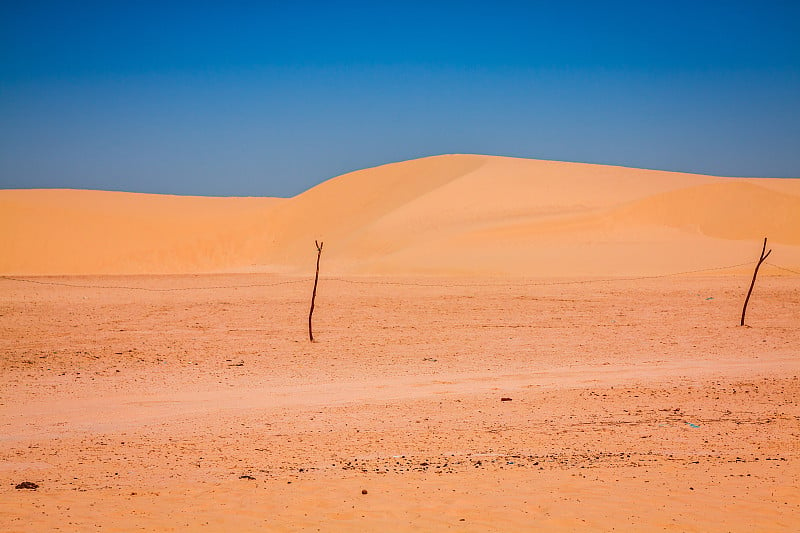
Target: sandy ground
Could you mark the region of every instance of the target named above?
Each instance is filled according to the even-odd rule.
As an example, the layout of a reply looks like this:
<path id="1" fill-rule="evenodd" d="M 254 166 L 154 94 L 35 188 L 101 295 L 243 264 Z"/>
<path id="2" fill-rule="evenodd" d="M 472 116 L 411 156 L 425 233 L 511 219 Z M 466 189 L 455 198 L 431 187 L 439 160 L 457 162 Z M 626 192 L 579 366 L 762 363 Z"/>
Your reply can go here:
<path id="1" fill-rule="evenodd" d="M 29 278 L 40 282 L 107 287 L 86 288 L 0 280 L 0 531 L 296 531 L 528 531 L 532 530 L 657 531 L 797 531 L 800 519 L 800 276 L 781 276 L 766 266 L 748 310 L 748 327 L 737 326 L 749 275 L 679 276 L 655 279 L 569 284 L 514 284 L 510 281 L 378 278 L 321 279 L 315 316 L 316 343 L 308 343 L 306 327 L 310 280 L 264 275 Z M 23 480 L 38 483 L 38 490 L 14 489 Z"/>

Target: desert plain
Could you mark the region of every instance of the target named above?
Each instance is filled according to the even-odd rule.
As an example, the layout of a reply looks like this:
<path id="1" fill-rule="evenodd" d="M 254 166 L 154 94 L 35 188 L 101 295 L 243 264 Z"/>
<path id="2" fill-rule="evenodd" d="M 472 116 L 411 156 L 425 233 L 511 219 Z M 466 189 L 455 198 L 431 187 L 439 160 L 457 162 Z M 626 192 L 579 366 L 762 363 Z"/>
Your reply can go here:
<path id="1" fill-rule="evenodd" d="M 191 198 L 94 191 L 0 191 L 0 369 L 0 530 L 21 531 L 796 531 L 800 519 L 800 180 L 722 178 L 622 168 L 477 156 L 441 156 L 369 169 L 333 179 L 294 198 Z M 315 343 L 308 340 L 308 315 L 316 255 L 315 238 L 324 242 L 313 323 Z M 772 253 L 760 269 L 743 328 L 738 321 L 765 236 Z M 14 488 L 25 481 L 37 484 L 36 490 Z"/>

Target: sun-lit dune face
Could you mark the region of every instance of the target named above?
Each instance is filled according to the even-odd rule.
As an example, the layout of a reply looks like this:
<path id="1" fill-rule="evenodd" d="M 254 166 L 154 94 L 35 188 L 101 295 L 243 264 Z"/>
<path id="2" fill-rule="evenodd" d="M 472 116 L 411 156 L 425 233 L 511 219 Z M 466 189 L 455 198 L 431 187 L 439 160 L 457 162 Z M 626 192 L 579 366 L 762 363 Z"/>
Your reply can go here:
<path id="1" fill-rule="evenodd" d="M 730 265 L 748 261 L 764 235 L 770 238 L 784 264 L 800 264 L 800 180 L 725 178 L 608 166 L 471 155 L 444 155 L 381 166 L 333 178 L 291 199 L 181 197 L 93 191 L 55 190 L 0 191 L 0 235 L 4 250 L 0 263 L 2 273 L 28 274 L 175 273 L 234 271 L 308 272 L 313 265 L 314 240 L 324 240 L 323 271 L 342 274 L 395 274 L 566 276 L 649 274 Z"/>

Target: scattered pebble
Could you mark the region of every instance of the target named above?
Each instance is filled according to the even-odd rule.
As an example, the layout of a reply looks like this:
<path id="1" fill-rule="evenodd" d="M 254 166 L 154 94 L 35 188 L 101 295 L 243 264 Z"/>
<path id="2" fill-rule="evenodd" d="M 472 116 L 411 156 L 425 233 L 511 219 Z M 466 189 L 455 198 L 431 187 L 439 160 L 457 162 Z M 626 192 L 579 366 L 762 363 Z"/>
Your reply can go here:
<path id="1" fill-rule="evenodd" d="M 33 482 L 25 481 L 15 486 L 16 489 L 23 489 L 34 490 L 38 489 L 39 485 Z"/>

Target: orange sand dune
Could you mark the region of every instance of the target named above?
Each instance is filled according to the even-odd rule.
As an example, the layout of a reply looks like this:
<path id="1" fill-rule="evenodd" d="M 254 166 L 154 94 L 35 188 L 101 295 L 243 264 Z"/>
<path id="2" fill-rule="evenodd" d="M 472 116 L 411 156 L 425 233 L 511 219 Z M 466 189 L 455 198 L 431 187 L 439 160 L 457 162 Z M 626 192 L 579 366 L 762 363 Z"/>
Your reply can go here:
<path id="1" fill-rule="evenodd" d="M 583 276 L 655 274 L 736 264 L 754 259 L 764 235 L 769 237 L 777 264 L 800 266 L 800 180 L 727 178 L 607 166 L 470 155 L 446 155 L 392 164 L 351 173 L 329 180 L 291 199 L 182 197 L 87 191 L 55 190 L 0 191 L 0 237 L 4 251 L 0 261 L 0 272 L 7 274 L 98 274 L 228 272 L 306 272 L 313 267 L 315 238 L 325 241 L 325 270 L 337 274 Z"/>
<path id="2" fill-rule="evenodd" d="M 0 240 L 4 251 L 0 261 L 0 271 L 7 273 L 40 274 L 117 274 L 187 272 L 206 272 L 238 267 L 250 248 L 262 246 L 257 240 L 263 232 L 263 213 L 281 200 L 270 198 L 221 198 L 189 197 L 78 190 L 0 190 Z"/>

